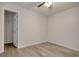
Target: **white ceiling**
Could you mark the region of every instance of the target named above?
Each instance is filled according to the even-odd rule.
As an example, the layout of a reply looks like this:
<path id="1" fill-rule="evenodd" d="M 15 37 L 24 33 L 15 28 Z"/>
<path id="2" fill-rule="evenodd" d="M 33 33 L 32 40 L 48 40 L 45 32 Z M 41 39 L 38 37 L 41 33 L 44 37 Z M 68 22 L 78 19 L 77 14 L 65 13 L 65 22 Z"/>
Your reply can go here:
<path id="1" fill-rule="evenodd" d="M 48 8 L 45 6 L 44 5 L 38 8 L 37 5 L 40 3 L 38 2 L 15 2 L 17 3 L 13 2 L 16 4 L 24 8 L 29 9 L 30 9 L 37 12 L 45 15 L 49 15 L 59 12 L 63 10 L 69 9 L 70 8 L 79 6 L 79 2 L 53 2 L 52 8 Z"/>
<path id="2" fill-rule="evenodd" d="M 39 7 L 41 8 L 34 7 L 32 8 L 36 11 L 42 13 L 46 15 L 50 15 L 64 10 L 75 7 L 79 6 L 79 3 L 78 2 L 74 3 L 69 2 L 71 3 L 67 2 L 53 2 L 52 8 L 48 8 L 45 6 Z"/>
<path id="3" fill-rule="evenodd" d="M 24 8 L 30 9 L 35 5 L 39 3 L 37 2 L 14 2 L 14 4 L 16 4 Z"/>

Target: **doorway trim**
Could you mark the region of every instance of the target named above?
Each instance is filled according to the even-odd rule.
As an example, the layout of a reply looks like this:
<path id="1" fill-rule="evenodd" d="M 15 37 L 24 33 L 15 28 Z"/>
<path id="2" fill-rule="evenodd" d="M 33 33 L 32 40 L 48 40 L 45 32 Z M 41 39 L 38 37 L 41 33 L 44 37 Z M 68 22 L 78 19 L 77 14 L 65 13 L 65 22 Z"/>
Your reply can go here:
<path id="1" fill-rule="evenodd" d="M 4 52 L 4 21 L 5 19 L 4 18 L 5 10 L 16 13 L 17 15 L 17 45 L 18 43 L 18 12 L 11 10 L 10 9 L 2 8 L 2 52 Z M 18 49 L 18 46 L 17 47 Z"/>

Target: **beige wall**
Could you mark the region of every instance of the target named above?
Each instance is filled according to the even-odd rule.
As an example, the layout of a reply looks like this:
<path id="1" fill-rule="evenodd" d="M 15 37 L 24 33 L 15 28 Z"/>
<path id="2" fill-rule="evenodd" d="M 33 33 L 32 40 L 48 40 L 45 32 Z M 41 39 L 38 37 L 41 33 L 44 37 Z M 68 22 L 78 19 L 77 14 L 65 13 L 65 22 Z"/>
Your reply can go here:
<path id="1" fill-rule="evenodd" d="M 47 38 L 46 39 L 47 35 L 47 20 L 45 16 L 38 14 L 32 11 L 29 11 L 25 9 L 20 9 L 19 18 L 19 23 L 18 21 L 19 29 L 18 28 L 19 32 L 18 31 L 19 35 L 19 38 L 18 36 L 19 40 L 19 43 L 22 43 L 18 45 L 20 46 L 18 47 L 22 47 L 27 46 L 33 44 L 35 44 L 41 42 L 45 42 Z"/>
<path id="2" fill-rule="evenodd" d="M 48 23 L 48 41 L 58 44 L 71 48 L 77 50 L 79 50 L 79 7 L 75 7 L 77 8 L 74 8 L 67 10 L 57 13 L 54 15 L 50 16 L 48 20 L 49 20 Z"/>

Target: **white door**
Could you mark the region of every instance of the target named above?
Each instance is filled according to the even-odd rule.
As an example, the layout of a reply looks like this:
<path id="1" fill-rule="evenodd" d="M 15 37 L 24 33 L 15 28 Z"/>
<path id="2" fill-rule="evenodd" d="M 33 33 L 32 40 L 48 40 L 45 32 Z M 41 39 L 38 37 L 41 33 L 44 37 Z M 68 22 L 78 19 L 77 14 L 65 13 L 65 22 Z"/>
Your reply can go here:
<path id="1" fill-rule="evenodd" d="M 18 47 L 18 15 L 16 13 L 14 16 L 14 20 L 13 23 L 14 21 L 13 28 L 14 28 L 13 31 L 13 43 L 15 47 Z"/>

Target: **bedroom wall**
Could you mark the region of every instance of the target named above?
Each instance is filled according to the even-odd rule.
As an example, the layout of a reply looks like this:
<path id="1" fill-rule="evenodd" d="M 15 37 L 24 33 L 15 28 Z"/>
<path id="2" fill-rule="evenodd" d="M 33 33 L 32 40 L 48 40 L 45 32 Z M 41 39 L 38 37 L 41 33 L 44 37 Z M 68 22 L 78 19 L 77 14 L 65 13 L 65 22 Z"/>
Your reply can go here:
<path id="1" fill-rule="evenodd" d="M 45 42 L 47 38 L 46 39 L 47 35 L 47 21 L 46 17 L 42 15 L 32 11 L 29 11 L 25 9 L 21 9 L 18 11 L 20 11 L 18 15 L 19 15 L 19 22 L 18 20 L 19 30 L 18 28 L 19 32 L 18 31 L 19 35 L 18 33 L 19 38 L 18 36 L 19 41 L 20 45 L 19 43 L 19 47 L 24 47 L 34 44 Z"/>
<path id="2" fill-rule="evenodd" d="M 48 22 L 48 41 L 59 45 L 64 46 L 69 48 L 74 49 L 79 51 L 79 7 L 75 7 L 77 8 L 74 8 L 66 10 L 63 11 L 55 14 L 49 17 Z"/>

